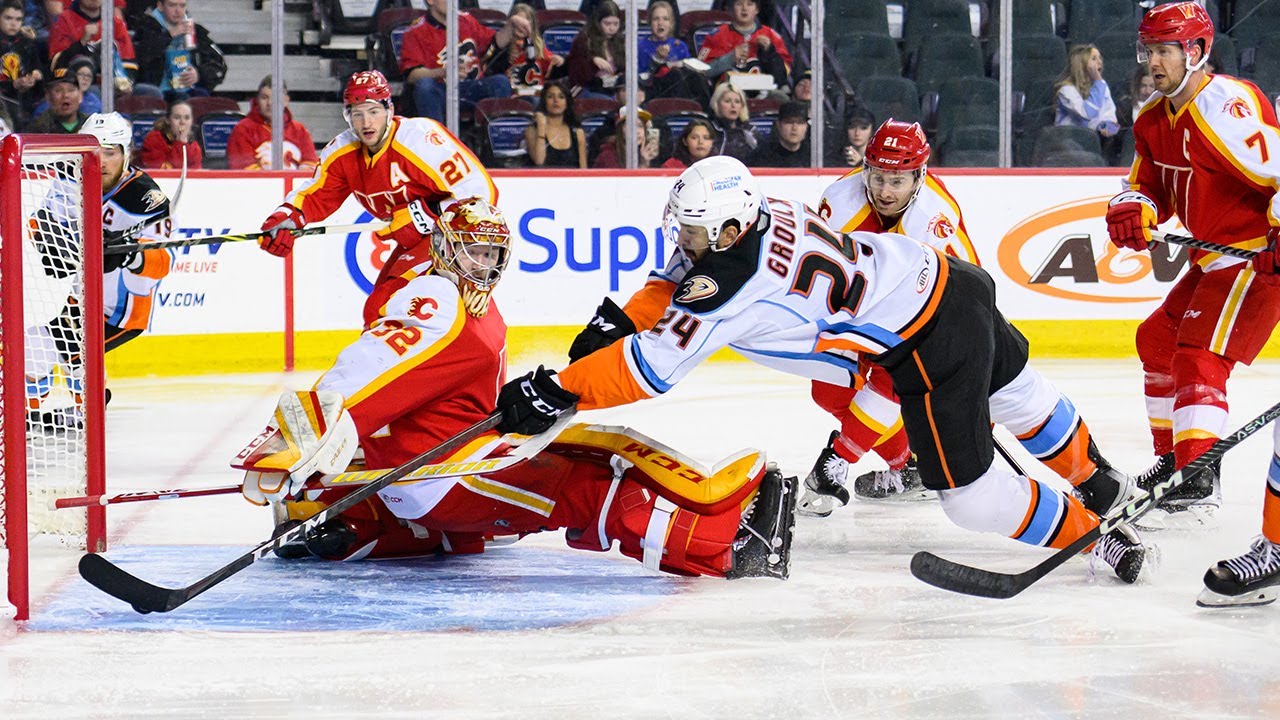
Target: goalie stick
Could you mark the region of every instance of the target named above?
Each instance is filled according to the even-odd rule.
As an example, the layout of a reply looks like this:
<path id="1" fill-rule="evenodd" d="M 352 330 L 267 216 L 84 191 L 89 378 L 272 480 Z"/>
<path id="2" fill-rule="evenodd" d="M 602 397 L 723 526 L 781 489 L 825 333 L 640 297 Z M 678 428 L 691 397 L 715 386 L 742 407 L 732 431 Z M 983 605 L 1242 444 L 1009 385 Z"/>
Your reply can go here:
<path id="1" fill-rule="evenodd" d="M 184 587 L 166 588 L 149 583 L 125 571 L 98 554 L 86 554 L 80 559 L 78 568 L 81 576 L 94 587 L 129 604 L 139 613 L 168 612 L 177 608 L 256 562 L 284 543 L 302 540 L 309 531 L 411 474 L 415 470 L 445 455 L 496 427 L 501 419 L 501 413 L 495 412 L 395 469 L 388 471 L 375 481 L 362 486 L 310 517 L 280 526 L 271 538 L 212 573 Z"/>
<path id="2" fill-rule="evenodd" d="M 1165 495 L 1202 471 L 1205 467 L 1218 460 L 1229 450 L 1280 416 L 1280 402 L 1255 418 L 1231 435 L 1218 440 L 1206 452 L 1164 481 L 1154 486 L 1149 493 L 1133 499 L 1114 513 L 1102 519 L 1099 525 L 1033 567 L 1020 573 L 1005 573 L 973 567 L 945 559 L 926 551 L 918 552 L 913 556 L 910 567 L 912 573 L 917 579 L 941 589 L 981 597 L 1008 599 L 1018 594 L 1119 526 L 1130 524 L 1150 510 Z"/>
<path id="3" fill-rule="evenodd" d="M 108 246 L 102 251 L 106 255 L 125 254 L 144 249 L 168 249 L 229 242 L 256 241 L 269 233 L 261 231 L 245 233 L 192 237 L 158 242 L 118 244 Z M 327 234 L 345 234 L 355 232 L 377 231 L 388 226 L 386 222 L 372 222 L 362 224 L 315 226 L 290 231 L 294 237 L 298 237 Z"/>

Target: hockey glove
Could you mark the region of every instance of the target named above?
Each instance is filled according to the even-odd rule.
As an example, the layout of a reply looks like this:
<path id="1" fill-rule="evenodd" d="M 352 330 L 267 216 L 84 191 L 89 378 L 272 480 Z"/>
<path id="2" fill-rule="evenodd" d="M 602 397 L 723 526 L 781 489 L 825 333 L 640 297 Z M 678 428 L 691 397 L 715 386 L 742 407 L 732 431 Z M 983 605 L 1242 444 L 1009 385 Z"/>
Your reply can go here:
<path id="1" fill-rule="evenodd" d="M 291 253 L 295 239 L 291 231 L 302 228 L 305 224 L 305 220 L 300 210 L 286 203 L 278 207 L 266 220 L 261 227 L 262 232 L 269 233 L 260 240 L 260 247 L 271 254 L 280 257 L 285 257 Z"/>
<path id="2" fill-rule="evenodd" d="M 594 316 L 587 325 L 575 338 L 569 350 L 570 361 L 574 362 L 612 344 L 623 337 L 636 333 L 637 329 L 634 323 L 612 299 L 606 297 L 598 307 Z"/>
<path id="3" fill-rule="evenodd" d="M 561 414 L 574 408 L 580 397 L 560 387 L 553 377 L 554 371 L 547 371 L 542 365 L 537 370 L 510 381 L 500 390 L 496 406 L 503 418 L 497 427 L 498 432 L 535 435 L 549 429 Z"/>
<path id="4" fill-rule="evenodd" d="M 1268 233 L 1268 246 L 1258 251 L 1251 261 L 1254 270 L 1261 275 L 1272 276 L 1280 274 L 1280 227 L 1272 227 Z"/>
<path id="5" fill-rule="evenodd" d="M 1151 231 L 1158 223 L 1158 211 L 1153 201 L 1145 195 L 1135 191 L 1125 191 L 1111 199 L 1106 217 L 1110 239 L 1116 246 L 1137 251 L 1147 250 L 1152 242 Z"/>

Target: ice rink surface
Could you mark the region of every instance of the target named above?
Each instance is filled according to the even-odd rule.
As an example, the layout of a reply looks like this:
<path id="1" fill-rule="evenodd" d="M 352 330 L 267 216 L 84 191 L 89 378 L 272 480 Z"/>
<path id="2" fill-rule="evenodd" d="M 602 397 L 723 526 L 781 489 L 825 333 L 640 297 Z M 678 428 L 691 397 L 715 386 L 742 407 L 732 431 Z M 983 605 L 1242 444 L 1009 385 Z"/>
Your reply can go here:
<path id="1" fill-rule="evenodd" d="M 1120 718 L 1280 718 L 1280 606 L 1237 610 L 1201 610 L 1194 605 L 1204 571 L 1214 560 L 1242 553 L 1258 530 L 1270 431 L 1230 452 L 1224 464 L 1225 501 L 1218 530 L 1144 535 L 1159 546 L 1163 562 L 1135 586 L 1123 586 L 1103 567 L 1094 578 L 1086 560 L 1072 561 L 1013 600 L 984 600 L 946 593 L 918 583 L 906 569 L 912 553 L 924 549 L 991 569 L 1024 570 L 1046 554 L 1003 538 L 970 534 L 950 525 L 936 502 L 853 503 L 826 520 L 800 518 L 790 581 L 660 578 L 620 555 L 569 551 L 557 533 L 533 537 L 477 557 L 355 564 L 261 562 L 169 615 L 141 616 L 82 582 L 74 572 L 75 553 L 40 543 L 32 621 L 21 626 L 0 619 L 0 718 L 698 718 Z M 239 480 L 226 462 L 262 427 L 282 387 L 307 387 L 312 375 L 116 380 L 108 416 L 108 478 L 111 491 L 228 484 Z M 809 401 L 807 383 L 747 364 L 703 366 L 665 398 L 620 410 L 583 414 L 582 420 L 630 425 L 708 464 L 745 445 L 765 449 L 788 474 L 805 475 L 834 422 Z M 177 586 L 208 573 L 268 536 L 268 512 L 230 496 L 110 507 L 111 558 L 152 582 Z M 1133 473 L 1152 462 L 1137 361 L 1041 362 L 1036 365 L 1073 399 L 1111 461 Z M 1230 385 L 1232 429 L 1276 401 L 1280 364 L 1238 369 Z"/>

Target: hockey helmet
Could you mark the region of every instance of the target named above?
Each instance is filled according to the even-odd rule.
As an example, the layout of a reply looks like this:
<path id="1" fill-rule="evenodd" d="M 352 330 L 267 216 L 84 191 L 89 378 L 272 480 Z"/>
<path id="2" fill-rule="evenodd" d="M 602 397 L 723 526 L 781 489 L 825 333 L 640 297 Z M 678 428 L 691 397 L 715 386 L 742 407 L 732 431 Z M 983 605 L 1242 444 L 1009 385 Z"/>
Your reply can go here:
<path id="1" fill-rule="evenodd" d="M 392 92 L 389 83 L 383 74 L 376 70 L 367 70 L 354 73 L 348 81 L 343 96 L 344 105 L 348 107 L 366 102 L 378 102 L 390 109 L 391 105 Z"/>
<path id="2" fill-rule="evenodd" d="M 510 230 L 500 209 L 478 196 L 455 201 L 441 213 L 432 232 L 431 254 L 437 271 L 455 282 L 461 294 L 465 310 L 472 316 L 481 317 L 487 312 L 490 294 L 500 279 L 509 261 L 511 245 Z"/>
<path id="3" fill-rule="evenodd" d="M 1157 6 L 1144 15 L 1138 29 L 1137 59 L 1141 63 L 1148 62 L 1149 56 L 1146 46 L 1154 44 L 1178 44 L 1186 55 L 1187 74 L 1180 85 L 1171 95 L 1175 95 L 1182 90 L 1192 72 L 1201 68 L 1208 61 L 1214 38 L 1214 26 L 1209 14 L 1198 2 L 1179 2 Z M 1203 53 L 1199 61 L 1193 65 L 1190 58 L 1190 52 L 1198 40 L 1202 43 Z"/>
<path id="4" fill-rule="evenodd" d="M 128 167 L 130 163 L 131 149 L 133 141 L 132 127 L 129 121 L 119 113 L 95 113 L 89 116 L 79 132 L 96 137 L 100 146 L 120 145 L 124 155 L 124 167 Z"/>
<path id="5" fill-rule="evenodd" d="M 885 171 L 897 172 L 919 170 L 925 168 L 931 152 L 927 139 L 919 123 L 907 123 L 890 118 L 879 127 L 870 140 L 865 152 L 865 161 L 868 166 Z"/>
<path id="6" fill-rule="evenodd" d="M 728 249 L 729 245 L 721 247 L 718 241 L 722 231 L 728 223 L 735 222 L 741 234 L 752 226 L 758 217 L 762 202 L 762 194 L 757 180 L 742 162 L 730 156 L 712 156 L 694 163 L 681 174 L 670 192 L 664 222 L 669 240 L 676 245 L 680 225 L 691 225 L 705 228 L 708 234 L 708 247 L 716 252 Z"/>

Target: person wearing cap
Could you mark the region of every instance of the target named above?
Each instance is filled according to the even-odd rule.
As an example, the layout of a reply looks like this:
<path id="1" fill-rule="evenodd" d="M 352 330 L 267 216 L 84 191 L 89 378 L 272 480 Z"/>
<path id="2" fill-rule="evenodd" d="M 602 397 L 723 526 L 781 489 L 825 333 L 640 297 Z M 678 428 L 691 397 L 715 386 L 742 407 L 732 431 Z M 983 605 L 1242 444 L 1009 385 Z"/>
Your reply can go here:
<path id="1" fill-rule="evenodd" d="M 793 87 L 792 96 L 794 100 L 805 103 L 809 103 L 812 98 L 812 71 L 809 69 L 805 69 Z"/>
<path id="2" fill-rule="evenodd" d="M 97 78 L 97 65 L 93 58 L 82 56 L 70 57 L 63 54 L 55 66 L 55 71 L 65 63 L 65 68 L 68 74 L 74 76 L 82 95 L 80 110 L 88 115 L 101 112 L 102 104 L 98 86 L 95 82 Z M 50 105 L 46 98 L 40 102 L 34 109 L 34 115 L 42 114 Z"/>
<path id="3" fill-rule="evenodd" d="M 592 168 L 626 168 L 627 149 L 626 144 L 626 129 L 627 107 L 623 106 L 619 111 L 615 119 L 615 131 L 611 140 L 607 140 L 602 143 Z M 644 168 L 653 167 L 659 152 L 659 134 L 657 129 L 651 125 L 651 113 L 641 109 L 637 111 L 636 143 L 639 147 L 637 167 Z"/>
<path id="4" fill-rule="evenodd" d="M 45 92 L 48 108 L 36 117 L 24 128 L 24 132 L 35 133 L 71 134 L 78 132 L 90 115 L 82 110 L 83 94 L 74 71 L 69 67 L 57 67 L 52 71 L 51 76 L 45 83 Z"/>
<path id="5" fill-rule="evenodd" d="M 754 167 L 807 168 L 811 166 L 808 113 L 807 105 L 797 101 L 788 101 L 781 106 L 773 134 L 765 141 L 758 145 L 748 164 Z"/>

